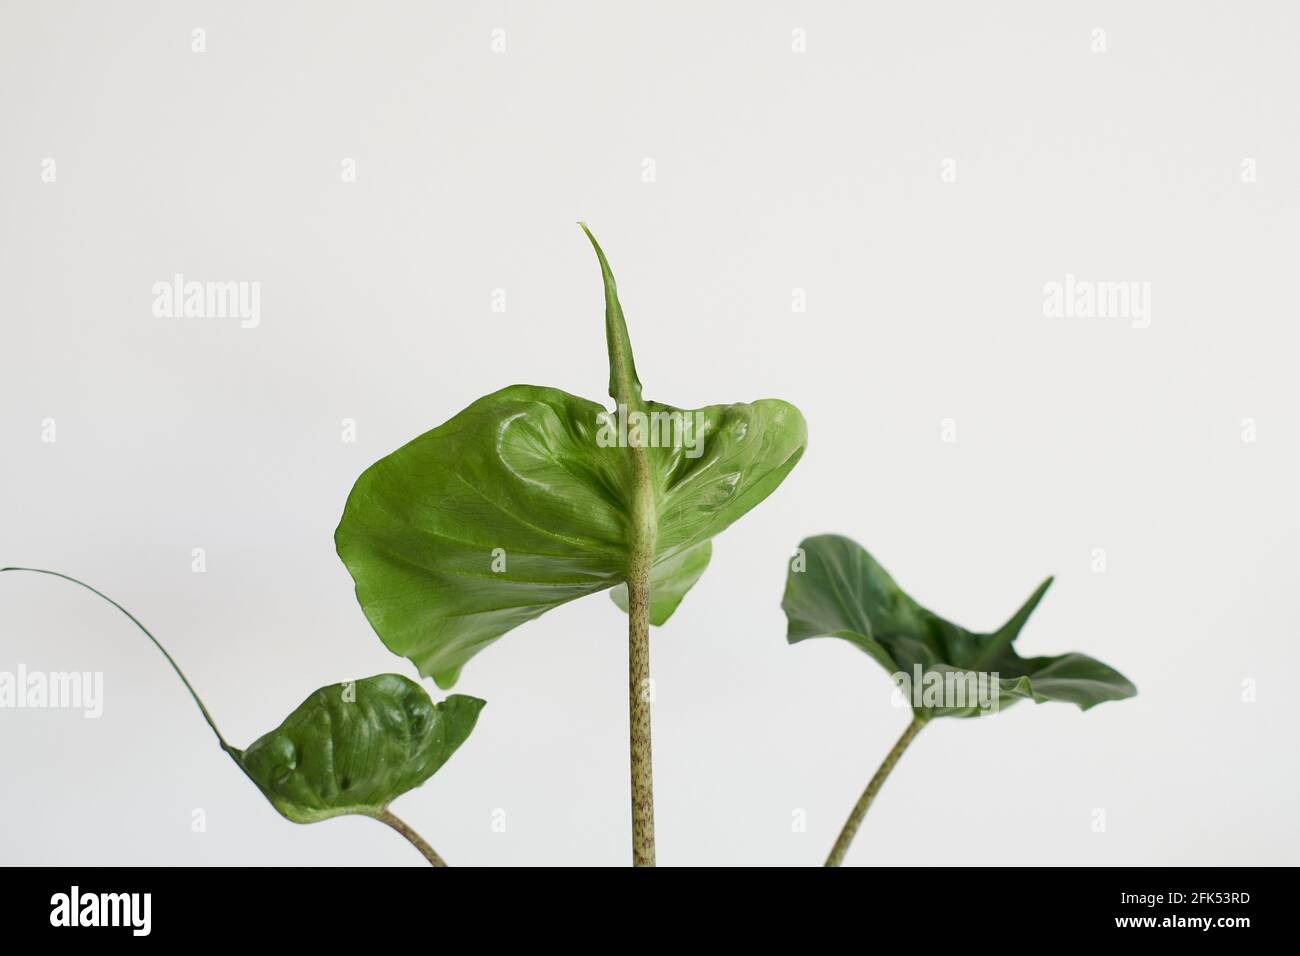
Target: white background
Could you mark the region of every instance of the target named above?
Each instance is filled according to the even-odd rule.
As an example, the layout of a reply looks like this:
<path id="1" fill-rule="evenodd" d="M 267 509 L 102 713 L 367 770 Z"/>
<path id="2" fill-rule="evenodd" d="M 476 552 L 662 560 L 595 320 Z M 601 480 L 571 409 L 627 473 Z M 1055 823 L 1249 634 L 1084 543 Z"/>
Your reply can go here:
<path id="1" fill-rule="evenodd" d="M 647 395 L 685 407 L 774 396 L 796 403 L 810 421 L 810 449 L 783 488 L 717 540 L 712 568 L 653 642 L 657 819 L 660 864 L 818 864 L 878 761 L 907 723 L 880 668 L 844 641 L 786 645 L 780 602 L 787 556 L 805 535 L 835 530 L 863 542 L 923 604 L 974 629 L 997 626 L 1048 572 L 1058 580 L 1017 645 L 1025 655 L 1081 650 L 1121 669 L 1141 695 L 1091 710 L 1023 704 L 992 720 L 936 722 L 916 741 L 870 813 L 848 862 L 919 865 L 1300 863 L 1295 705 L 1298 454 L 1295 275 L 1300 158 L 1294 4 L 363 3 L 5 3 L 0 10 L 0 562 L 53 567 L 85 578 L 133 610 L 172 648 L 234 744 L 246 746 L 322 684 L 412 666 L 386 652 L 358 609 L 331 536 L 353 479 L 370 463 L 493 389 L 525 381 L 603 399 L 606 376 L 598 267 L 574 220 L 589 220 L 616 270 Z M 0 711 L 0 863 L 420 864 L 397 836 L 363 818 L 299 827 L 282 820 L 220 751 L 163 659 L 125 619 L 90 595 L 52 578 L 0 576 L 0 669 L 103 670 L 107 704 L 99 721 L 65 711 Z M 435 778 L 394 805 L 453 864 L 624 864 L 629 858 L 625 618 L 598 595 L 514 631 L 469 664 L 457 689 L 489 700 L 475 735 Z M 1151 282 L 1152 323 L 1043 317 L 1043 286 L 1066 276 Z M 262 320 L 154 318 L 151 285 L 180 272 L 193 279 L 262 282 Z M 207 52 L 191 52 L 192 29 L 206 29 Z M 356 159 L 357 183 L 341 182 L 343 159 Z"/>

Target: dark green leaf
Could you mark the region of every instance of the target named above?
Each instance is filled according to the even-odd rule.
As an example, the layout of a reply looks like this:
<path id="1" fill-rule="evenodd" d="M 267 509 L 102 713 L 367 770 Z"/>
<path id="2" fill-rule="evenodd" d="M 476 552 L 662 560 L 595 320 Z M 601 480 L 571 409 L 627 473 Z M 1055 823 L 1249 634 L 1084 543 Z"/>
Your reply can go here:
<path id="1" fill-rule="evenodd" d="M 336 533 L 337 551 L 354 579 L 359 604 L 385 644 L 446 687 L 454 683 L 464 662 L 503 634 L 565 602 L 625 583 L 640 527 L 634 515 L 646 515 L 653 539 L 652 608 L 655 624 L 664 622 L 708 564 L 708 541 L 768 496 L 801 458 L 807 429 L 798 409 L 778 399 L 686 410 L 643 400 L 612 272 L 597 245 L 606 295 L 606 327 L 614 414 L 595 403 L 552 388 L 516 384 L 487 396 L 365 470 L 353 488 Z M 646 493 L 639 492 L 638 460 L 644 460 Z"/>
<path id="2" fill-rule="evenodd" d="M 378 815 L 398 796 L 422 784 L 442 766 L 471 733 L 485 701 L 464 695 L 452 695 L 435 705 L 420 685 L 400 675 L 387 674 L 321 688 L 308 697 L 282 724 L 241 752 L 231 748 L 232 755 L 281 815 L 297 823 L 309 823 L 346 814 Z"/>
<path id="3" fill-rule="evenodd" d="M 961 687 L 963 675 L 996 675 L 999 706 L 1004 708 L 1018 699 L 1067 701 L 1085 710 L 1101 702 L 1135 696 L 1136 688 L 1122 675 L 1105 664 L 1076 652 L 1054 657 L 1021 658 L 1011 646 L 1050 585 L 1049 577 L 1003 627 L 988 633 L 972 632 L 941 618 L 911 600 L 863 547 L 842 536 L 822 535 L 801 542 L 803 570 L 797 560 L 790 568 L 783 603 L 788 622 L 787 639 L 791 644 L 812 637 L 835 636 L 852 642 L 894 675 L 906 675 L 908 684 L 900 682 L 914 711 L 922 716 L 970 716 L 981 711 L 979 706 L 954 707 L 951 695 L 942 701 L 945 706 L 927 706 L 925 688 L 946 680 L 950 687 Z M 911 695 L 919 689 L 919 701 Z"/>
<path id="4" fill-rule="evenodd" d="M 4 567 L 0 572 L 26 572 L 64 579 L 100 597 L 128 618 L 162 654 L 200 711 L 221 746 L 283 816 L 297 823 L 308 823 L 349 813 L 380 817 L 393 799 L 429 779 L 450 757 L 472 732 L 484 700 L 455 694 L 435 705 L 420 685 L 400 675 L 387 674 L 321 688 L 306 699 L 277 729 L 263 736 L 245 750 L 234 747 L 223 736 L 207 708 L 175 660 L 158 639 L 122 605 L 86 583 L 60 572 L 34 568 Z M 390 817 L 384 821 L 412 839 L 407 827 Z"/>

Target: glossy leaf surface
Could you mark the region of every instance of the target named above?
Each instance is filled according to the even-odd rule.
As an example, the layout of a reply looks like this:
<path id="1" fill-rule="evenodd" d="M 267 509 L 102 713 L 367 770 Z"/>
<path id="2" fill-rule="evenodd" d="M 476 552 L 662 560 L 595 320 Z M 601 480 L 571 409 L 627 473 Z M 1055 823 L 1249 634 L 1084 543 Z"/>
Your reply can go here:
<path id="1" fill-rule="evenodd" d="M 432 776 L 470 735 L 485 701 L 463 695 L 453 695 L 435 705 L 420 685 L 400 675 L 384 674 L 348 683 L 330 685 L 314 692 L 278 727 L 241 752 L 230 747 L 231 754 L 277 810 L 295 823 L 309 823 L 346 814 L 378 815 L 396 797 L 416 787 Z"/>
<path id="2" fill-rule="evenodd" d="M 54 570 L 5 566 L 0 572 L 26 572 L 62 579 L 83 588 L 116 608 L 157 648 L 181 682 L 221 746 L 283 816 L 295 822 L 308 823 L 345 814 L 380 815 L 392 800 L 430 778 L 471 734 L 485 701 L 456 694 L 435 705 L 420 685 L 401 675 L 387 674 L 321 688 L 312 694 L 277 727 L 243 751 L 229 743 L 179 665 L 159 640 L 130 611 L 104 593 L 78 579 Z M 391 817 L 386 823 L 406 830 L 405 825 Z"/>
<path id="3" fill-rule="evenodd" d="M 614 410 L 554 388 L 517 384 L 488 395 L 368 468 L 354 485 L 335 536 L 338 552 L 354 579 L 359 603 L 384 644 L 448 688 L 466 661 L 503 634 L 561 604 L 625 583 L 633 550 L 637 479 L 632 445 L 644 451 L 653 531 L 652 620 L 663 624 L 708 565 L 711 539 L 769 495 L 799 460 L 806 442 L 806 424 L 797 409 L 778 399 L 684 410 L 643 399 L 612 272 L 595 241 L 606 295 L 606 329 Z"/>

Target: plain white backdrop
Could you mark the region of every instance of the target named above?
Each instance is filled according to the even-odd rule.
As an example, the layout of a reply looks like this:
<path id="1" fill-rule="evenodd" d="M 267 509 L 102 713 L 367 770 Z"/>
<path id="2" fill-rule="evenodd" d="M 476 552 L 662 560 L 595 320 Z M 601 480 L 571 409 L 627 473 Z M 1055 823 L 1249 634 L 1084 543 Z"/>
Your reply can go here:
<path id="1" fill-rule="evenodd" d="M 0 16 L 0 563 L 53 567 L 84 578 L 133 610 L 172 649 L 233 743 L 247 746 L 321 684 L 413 667 L 386 652 L 358 609 L 331 536 L 353 479 L 373 461 L 499 386 L 526 381 L 603 399 L 606 375 L 598 266 L 574 220 L 587 219 L 613 261 L 648 397 L 685 407 L 777 396 L 799 405 L 810 423 L 809 451 L 781 489 L 716 541 L 713 566 L 652 644 L 659 863 L 817 865 L 873 769 L 907 722 L 880 667 L 843 641 L 786 645 L 780 602 L 786 559 L 803 536 L 834 530 L 862 541 L 923 604 L 973 629 L 997 626 L 1048 572 L 1058 579 L 1017 645 L 1025 655 L 1080 650 L 1116 666 L 1139 686 L 1138 698 L 1092 709 L 1022 704 L 991 720 L 937 722 L 918 739 L 884 789 L 848 858 L 854 864 L 1297 864 L 1296 590 L 1300 566 L 1295 294 L 1300 158 L 1294 4 L 497 3 L 3 3 Z M 363 818 L 297 827 L 280 818 L 221 752 L 162 658 L 124 618 L 92 596 L 55 579 L 0 575 L 0 670 L 103 671 L 104 714 L 0 709 L 0 862 L 28 864 L 413 864 L 421 859 L 391 832 Z M 517 629 L 469 664 L 457 689 L 489 700 L 474 736 L 433 780 L 393 805 L 454 864 L 625 864 L 629 858 L 625 617 L 598 595 Z M 261 283 L 261 321 L 155 318 L 151 288 L 173 277 Z M 1152 320 L 1045 318 L 1044 285 L 1065 278 L 1150 282 Z"/>

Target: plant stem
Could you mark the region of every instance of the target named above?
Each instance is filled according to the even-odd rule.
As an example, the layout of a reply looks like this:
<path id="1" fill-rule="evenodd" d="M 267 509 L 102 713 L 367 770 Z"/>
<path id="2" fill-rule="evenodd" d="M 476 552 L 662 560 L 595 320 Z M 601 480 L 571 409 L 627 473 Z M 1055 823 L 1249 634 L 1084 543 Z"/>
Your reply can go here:
<path id="1" fill-rule="evenodd" d="M 433 867 L 444 867 L 448 865 L 430 845 L 412 828 L 386 808 L 374 818 L 384 823 L 400 834 L 416 848 Z"/>
<path id="2" fill-rule="evenodd" d="M 654 562 L 657 527 L 656 506 L 658 491 L 644 446 L 638 441 L 628 443 L 633 493 L 629 501 L 629 566 L 627 572 L 629 631 L 629 701 L 633 866 L 655 866 L 651 742 L 651 695 L 649 645 L 651 570 Z M 645 414 L 647 409 L 635 366 L 625 318 L 617 294 L 616 282 L 605 255 L 585 223 L 579 223 L 593 246 L 600 265 L 606 300 L 606 338 L 610 372 L 609 393 L 615 402 L 614 415 Z"/>
<path id="3" fill-rule="evenodd" d="M 15 566 L 0 568 L 0 573 L 13 571 L 34 573 L 57 577 L 77 585 L 94 594 L 115 608 L 132 622 L 148 639 L 163 656 L 182 683 L 201 713 L 203 718 L 218 740 L 221 747 L 242 768 L 239 757 L 240 751 L 229 744 L 224 738 L 207 708 L 176 661 L 161 643 L 133 614 L 120 604 L 95 588 L 69 575 L 56 571 L 35 568 Z"/>
<path id="4" fill-rule="evenodd" d="M 633 866 L 655 866 L 655 846 L 653 792 L 649 628 L 650 595 L 648 562 L 637 562 L 629 576 L 629 708 Z"/>
<path id="5" fill-rule="evenodd" d="M 3 567 L 0 572 L 21 571 L 43 574 L 61 578 L 88 590 L 115 607 L 133 623 L 154 645 L 162 654 L 182 682 L 201 712 L 202 716 L 216 736 L 223 750 L 229 755 L 245 774 L 252 778 L 242 760 L 242 752 L 228 743 L 218 729 L 207 708 L 175 660 L 152 633 L 132 614 L 111 598 L 82 581 L 57 571 L 23 567 Z M 434 866 L 445 867 L 446 863 L 416 831 L 386 809 L 373 816 L 402 835 Z"/>
<path id="6" fill-rule="evenodd" d="M 872 778 L 851 812 L 825 863 L 826 868 L 840 866 L 867 811 L 887 778 L 912 741 L 927 721 L 920 717 L 915 717 L 887 755 Z"/>

